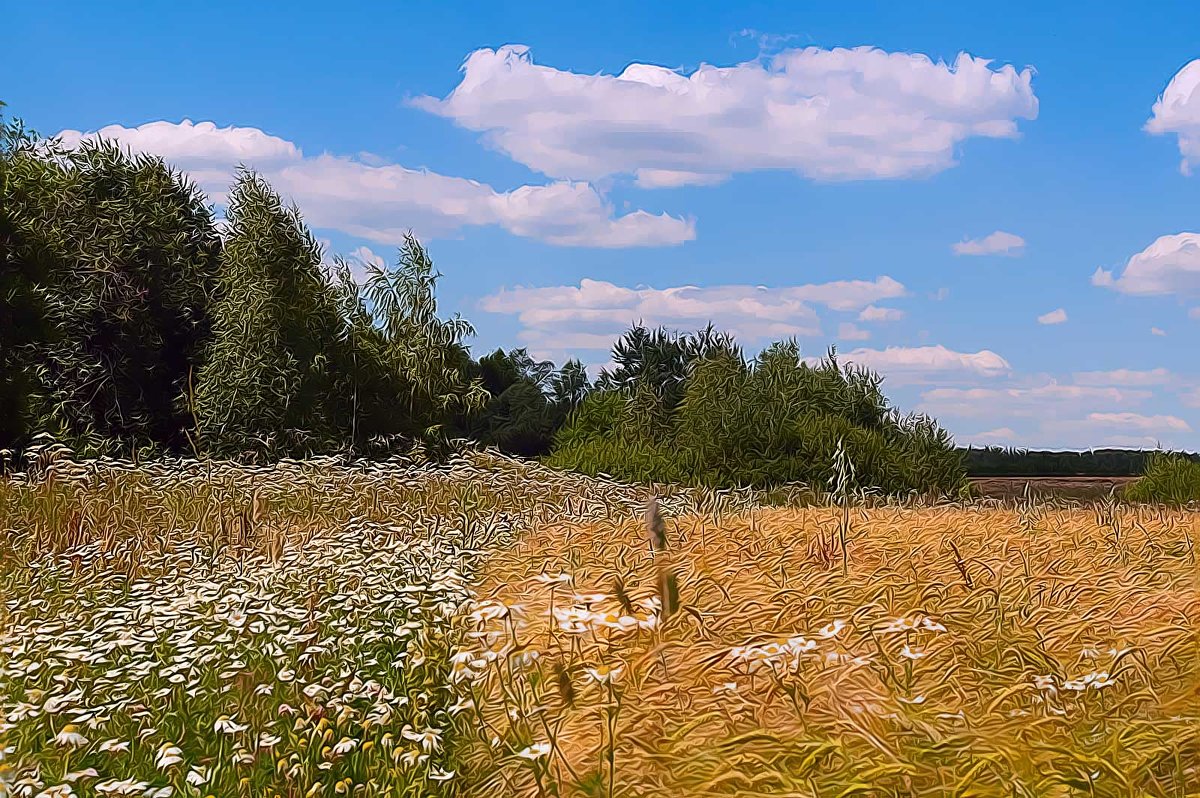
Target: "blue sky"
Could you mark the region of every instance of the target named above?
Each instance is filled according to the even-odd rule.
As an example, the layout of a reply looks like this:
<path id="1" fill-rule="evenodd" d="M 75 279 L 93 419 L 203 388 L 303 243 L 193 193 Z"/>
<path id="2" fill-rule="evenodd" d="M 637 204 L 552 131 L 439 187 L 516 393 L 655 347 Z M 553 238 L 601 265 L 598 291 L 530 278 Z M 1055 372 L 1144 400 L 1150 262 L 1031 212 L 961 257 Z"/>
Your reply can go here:
<path id="1" fill-rule="evenodd" d="M 164 4 L 152 15 L 144 4 L 58 4 L 9 8 L 0 99 L 36 129 L 72 141 L 101 130 L 135 148 L 158 152 L 190 173 L 219 205 L 234 163 L 250 162 L 299 205 L 331 253 L 392 259 L 399 232 L 410 227 L 426 240 L 440 270 L 443 309 L 462 312 L 477 326 L 476 350 L 524 344 L 538 355 L 602 365 L 608 342 L 633 319 L 695 329 L 710 319 L 736 332 L 752 354 L 772 338 L 795 334 L 807 355 L 820 355 L 829 346 L 884 373 L 887 393 L 903 408 L 930 411 L 963 442 L 1078 448 L 1108 445 L 1200 448 L 1200 369 L 1193 352 L 1200 321 L 1200 259 L 1199 178 L 1181 167 L 1200 163 L 1200 83 L 1197 6 L 1185 3 L 1097 10 L 1095 5 L 1014 3 L 953 9 L 941 4 L 713 4 L 409 4 Z"/>

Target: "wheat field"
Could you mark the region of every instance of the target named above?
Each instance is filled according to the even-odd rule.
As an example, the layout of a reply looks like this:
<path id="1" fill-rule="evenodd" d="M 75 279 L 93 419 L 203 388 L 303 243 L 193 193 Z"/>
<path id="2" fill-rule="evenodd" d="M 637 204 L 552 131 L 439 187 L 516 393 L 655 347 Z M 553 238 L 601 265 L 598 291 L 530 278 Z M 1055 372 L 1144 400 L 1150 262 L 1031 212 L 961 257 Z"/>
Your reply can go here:
<path id="1" fill-rule="evenodd" d="M 281 796 L 504 796 L 1200 795 L 1200 572 L 1196 513 L 1153 507 L 977 504 L 807 508 L 768 507 L 750 494 L 668 490 L 648 510 L 646 490 L 482 453 L 467 453 L 448 464 L 305 461 L 260 468 L 208 463 L 66 463 L 0 483 L 0 795 Z"/>
<path id="2" fill-rule="evenodd" d="M 519 665 L 493 669 L 475 689 L 487 697 L 486 728 L 529 739 L 528 747 L 495 768 L 496 748 L 478 742 L 468 755 L 480 794 L 705 795 L 1193 795 L 1200 791 L 1200 586 L 1194 552 L 1196 516 L 1153 509 L 1112 508 L 1013 509 L 963 506 L 925 509 L 881 508 L 852 513 L 844 572 L 838 532 L 843 514 L 831 509 L 759 509 L 723 517 L 681 516 L 666 523 L 668 567 L 677 573 L 680 609 L 648 625 L 642 609 L 660 598 L 660 570 L 642 522 L 550 525 L 490 558 L 476 592 L 493 603 L 476 616 L 495 652 L 516 645 Z"/>

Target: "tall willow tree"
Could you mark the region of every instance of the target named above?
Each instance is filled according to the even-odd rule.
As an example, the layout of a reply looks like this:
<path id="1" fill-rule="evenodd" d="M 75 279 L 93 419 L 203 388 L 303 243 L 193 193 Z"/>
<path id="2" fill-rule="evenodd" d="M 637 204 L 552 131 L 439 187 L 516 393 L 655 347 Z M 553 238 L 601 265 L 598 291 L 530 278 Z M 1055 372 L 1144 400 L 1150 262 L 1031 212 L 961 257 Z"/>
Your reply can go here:
<path id="1" fill-rule="evenodd" d="M 198 380 L 195 401 L 200 439 L 214 452 L 231 456 L 249 452 L 261 455 L 300 454 L 337 448 L 349 432 L 351 418 L 340 389 L 347 379 L 341 372 L 348 320 L 339 309 L 336 294 L 322 262 L 320 247 L 304 224 L 298 209 L 286 206 L 261 176 L 244 170 L 232 188 L 227 215 L 227 232 L 219 267 L 219 299 L 213 310 L 214 340 Z"/>
<path id="2" fill-rule="evenodd" d="M 439 318 L 435 287 L 439 276 L 427 251 L 412 234 L 407 234 L 399 251 L 397 266 L 393 269 L 370 264 L 362 294 L 372 311 L 377 337 L 370 354 L 376 355 L 383 378 L 375 380 L 376 387 L 392 392 L 388 395 L 371 397 L 372 402 L 392 412 L 375 420 L 374 435 L 398 435 L 438 446 L 445 442 L 453 420 L 481 408 L 489 396 L 480 383 L 469 375 L 470 358 L 464 340 L 475 333 L 471 325 L 457 314 L 447 319 Z"/>
<path id="3" fill-rule="evenodd" d="M 187 398 L 189 374 L 208 338 L 208 307 L 213 291 L 220 241 L 202 193 L 159 158 L 129 153 L 100 140 L 66 152 L 44 142 L 26 164 L 25 174 L 32 184 L 25 192 L 19 222 L 26 257 L 44 265 L 45 316 L 54 329 L 36 350 L 34 423 L 85 450 L 184 449 L 191 420 Z"/>

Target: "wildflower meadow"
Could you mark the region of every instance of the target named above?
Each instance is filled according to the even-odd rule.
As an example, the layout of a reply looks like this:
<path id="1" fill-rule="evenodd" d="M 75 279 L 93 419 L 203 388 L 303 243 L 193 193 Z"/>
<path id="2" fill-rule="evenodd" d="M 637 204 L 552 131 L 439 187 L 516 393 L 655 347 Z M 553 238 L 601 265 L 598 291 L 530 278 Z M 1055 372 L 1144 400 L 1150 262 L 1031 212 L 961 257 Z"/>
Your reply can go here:
<path id="1" fill-rule="evenodd" d="M 413 457 L 378 463 L 327 458 L 257 467 L 201 461 L 60 460 L 1 482 L 3 614 L 0 629 L 0 772 L 5 796 L 512 795 L 516 796 L 785 795 L 1188 795 L 1200 787 L 1200 587 L 1194 512 L 1150 505 L 968 502 L 786 507 L 749 492 L 633 487 L 472 449 L 439 464 Z"/>

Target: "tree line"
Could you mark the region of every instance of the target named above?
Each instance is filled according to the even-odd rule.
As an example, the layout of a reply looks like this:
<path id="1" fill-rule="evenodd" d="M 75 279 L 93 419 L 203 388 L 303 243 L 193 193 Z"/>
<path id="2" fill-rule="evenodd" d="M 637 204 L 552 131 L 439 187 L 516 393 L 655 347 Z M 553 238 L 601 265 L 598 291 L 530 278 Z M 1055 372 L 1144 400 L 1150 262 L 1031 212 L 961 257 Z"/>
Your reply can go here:
<path id="1" fill-rule="evenodd" d="M 127 152 L 111 142 L 90 141 L 70 150 L 37 136 L 15 119 L 0 119 L 0 449 L 21 448 L 36 433 L 47 433 L 85 454 L 129 455 L 162 453 L 279 458 L 328 451 L 386 451 L 415 442 L 438 444 L 458 431 L 528 455 L 546 452 L 550 431 L 578 398 L 587 378 L 577 361 L 556 369 L 517 350 L 471 359 L 464 340 L 474 332 L 463 318 L 439 318 L 435 293 L 438 275 L 426 250 L 411 234 L 403 241 L 394 266 L 371 266 L 360 285 L 340 257 L 330 266 L 297 209 L 286 205 L 262 177 L 246 169 L 236 175 L 223 219 L 217 220 L 202 191 L 160 158 Z"/>
<path id="2" fill-rule="evenodd" d="M 437 271 L 423 244 L 409 234 L 399 248 L 394 266 L 368 266 L 365 278 L 356 282 L 345 259 L 328 261 L 297 208 L 287 205 L 260 174 L 238 171 L 221 220 L 192 181 L 156 156 L 131 153 L 108 141 L 88 141 L 68 150 L 0 115 L 0 448 L 19 449 L 43 431 L 84 454 L 134 456 L 173 454 L 263 459 L 335 452 L 375 455 L 419 444 L 438 451 L 463 437 L 565 467 L 630 479 L 714 485 L 828 484 L 839 457 L 852 464 L 856 484 L 886 492 L 957 491 L 965 484 L 962 454 L 932 418 L 898 413 L 884 397 L 878 375 L 838 364 L 834 351 L 819 365 L 806 362 L 794 341 L 778 342 L 749 360 L 731 337 L 709 328 L 688 335 L 633 325 L 613 348 L 614 367 L 590 381 L 582 363 L 537 361 L 524 349 L 491 351 L 475 359 L 466 341 L 475 333 L 465 318 L 439 315 L 436 298 Z"/>
<path id="3" fill-rule="evenodd" d="M 964 464 L 969 476 L 1098 476 L 1109 477 L 1142 475 L 1155 455 L 1155 451 L 1119 449 L 1097 449 L 1085 451 L 1055 451 L 997 447 L 963 449 Z M 1200 455 L 1187 453 L 1174 453 L 1174 457 L 1200 463 Z"/>

